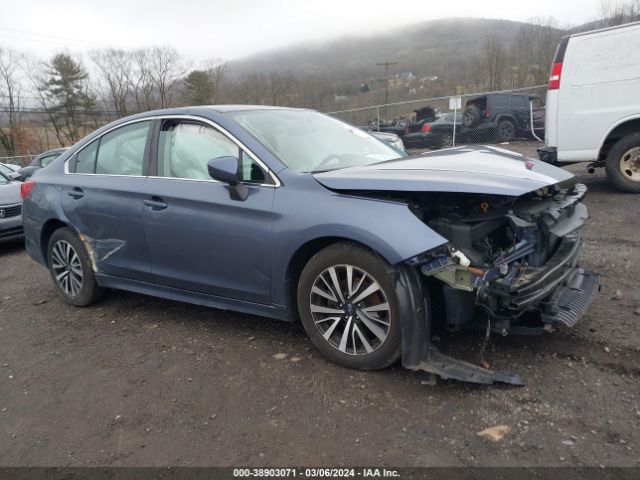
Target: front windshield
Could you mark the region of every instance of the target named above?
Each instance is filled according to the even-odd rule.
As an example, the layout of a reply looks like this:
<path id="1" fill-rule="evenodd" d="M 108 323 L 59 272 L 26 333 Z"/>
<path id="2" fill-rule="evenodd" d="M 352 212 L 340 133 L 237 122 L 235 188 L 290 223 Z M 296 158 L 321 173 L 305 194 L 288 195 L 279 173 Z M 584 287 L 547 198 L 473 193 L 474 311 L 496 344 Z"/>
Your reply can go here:
<path id="1" fill-rule="evenodd" d="M 274 153 L 283 163 L 296 172 L 318 172 L 371 164 L 398 158 L 399 153 L 360 129 L 328 116 L 313 111 L 301 110 L 275 110 L 262 110 L 244 111 L 234 114 L 234 119 L 244 128 Z"/>

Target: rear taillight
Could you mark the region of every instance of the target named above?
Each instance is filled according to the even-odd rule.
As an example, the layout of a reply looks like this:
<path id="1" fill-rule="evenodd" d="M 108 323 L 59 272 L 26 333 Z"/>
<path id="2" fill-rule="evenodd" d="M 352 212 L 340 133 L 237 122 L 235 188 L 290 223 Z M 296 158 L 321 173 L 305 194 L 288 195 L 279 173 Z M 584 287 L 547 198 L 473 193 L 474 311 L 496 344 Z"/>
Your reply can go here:
<path id="1" fill-rule="evenodd" d="M 551 90 L 559 89 L 560 85 L 561 74 L 562 68 L 562 62 L 557 62 L 552 65 L 548 86 L 548 89 Z"/>
<path id="2" fill-rule="evenodd" d="M 485 116 L 486 118 L 490 118 L 492 114 L 490 111 L 485 111 Z"/>
<path id="3" fill-rule="evenodd" d="M 35 186 L 36 182 L 32 180 L 28 180 L 26 181 L 20 185 L 20 191 L 22 200 L 24 201 L 34 186 Z"/>
<path id="4" fill-rule="evenodd" d="M 428 123 L 424 123 L 421 128 L 421 131 L 424 132 L 429 132 L 430 130 L 430 124 Z"/>

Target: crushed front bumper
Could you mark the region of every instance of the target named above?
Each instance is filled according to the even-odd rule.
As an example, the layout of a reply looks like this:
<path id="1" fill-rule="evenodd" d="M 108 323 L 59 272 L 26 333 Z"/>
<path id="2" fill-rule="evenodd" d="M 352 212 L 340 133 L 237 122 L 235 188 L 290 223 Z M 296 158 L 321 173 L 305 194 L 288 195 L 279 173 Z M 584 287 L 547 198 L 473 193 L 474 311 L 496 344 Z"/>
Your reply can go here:
<path id="1" fill-rule="evenodd" d="M 521 272 L 516 282 L 508 286 L 504 285 L 499 282 L 492 282 L 478 290 L 477 303 L 488 312 L 494 321 L 493 329 L 506 334 L 511 328 L 513 323 L 526 313 L 532 311 L 539 311 L 542 324 L 551 324 L 558 323 L 568 327 L 574 326 L 591 304 L 599 288 L 599 279 L 596 273 L 582 269 L 577 266 L 580 243 L 580 236 L 576 234 L 565 237 L 555 253 L 543 267 L 535 268 L 530 267 Z"/>

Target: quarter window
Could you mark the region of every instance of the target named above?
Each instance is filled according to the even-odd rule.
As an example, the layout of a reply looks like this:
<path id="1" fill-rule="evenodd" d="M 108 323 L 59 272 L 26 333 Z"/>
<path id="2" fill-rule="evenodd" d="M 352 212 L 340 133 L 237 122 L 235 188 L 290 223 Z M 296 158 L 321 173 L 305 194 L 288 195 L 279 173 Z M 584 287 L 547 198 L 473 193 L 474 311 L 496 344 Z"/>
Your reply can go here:
<path id="1" fill-rule="evenodd" d="M 95 173 L 95 165 L 96 155 L 98 147 L 98 141 L 94 141 L 86 147 L 81 150 L 76 156 L 74 173 Z"/>

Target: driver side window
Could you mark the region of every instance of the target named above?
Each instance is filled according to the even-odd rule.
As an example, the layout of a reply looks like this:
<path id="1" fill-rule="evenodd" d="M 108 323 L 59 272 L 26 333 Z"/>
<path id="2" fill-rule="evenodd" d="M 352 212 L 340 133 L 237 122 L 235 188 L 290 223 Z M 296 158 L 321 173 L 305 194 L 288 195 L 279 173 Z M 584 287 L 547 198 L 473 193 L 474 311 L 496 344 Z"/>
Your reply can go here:
<path id="1" fill-rule="evenodd" d="M 208 171 L 207 165 L 209 161 L 217 157 L 228 156 L 239 158 L 239 167 L 241 176 L 244 182 L 253 183 L 264 183 L 266 177 L 264 171 L 234 142 L 222 133 L 210 126 L 190 121 L 176 120 L 169 120 L 164 122 L 160 130 L 158 152 L 158 176 L 202 180 L 211 180 Z"/>

